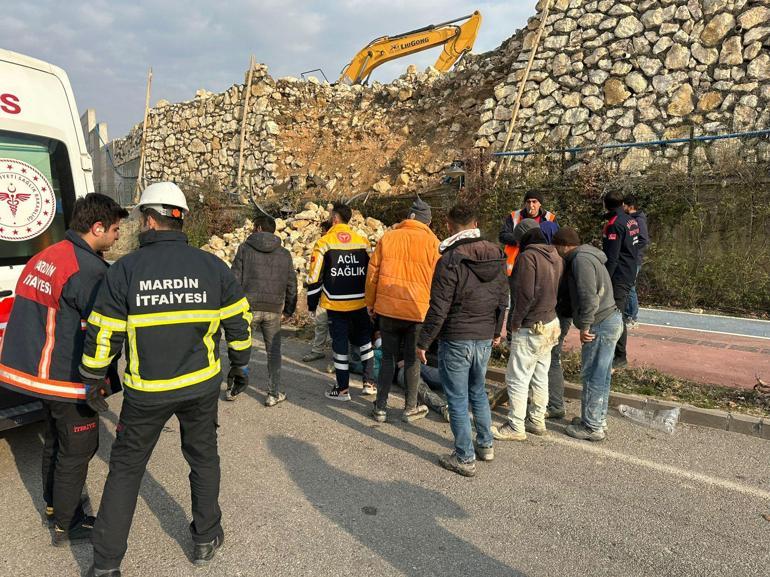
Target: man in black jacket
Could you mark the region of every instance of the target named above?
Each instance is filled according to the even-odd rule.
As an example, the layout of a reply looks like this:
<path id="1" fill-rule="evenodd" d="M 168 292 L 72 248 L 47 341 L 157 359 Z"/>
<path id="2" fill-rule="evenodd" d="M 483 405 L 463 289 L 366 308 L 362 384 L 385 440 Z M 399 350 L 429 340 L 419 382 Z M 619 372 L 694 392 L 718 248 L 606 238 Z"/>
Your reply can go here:
<path id="1" fill-rule="evenodd" d="M 434 339 L 439 338 L 439 368 L 449 407 L 450 424 L 455 440 L 453 453 L 440 459 L 439 463 L 444 468 L 465 476 L 475 476 L 475 458 L 490 462 L 494 458 L 490 408 L 485 388 L 485 376 L 493 342 L 499 342 L 505 311 L 508 305 L 508 285 L 505 274 L 503 253 L 496 245 L 480 237 L 475 210 L 465 205 L 457 205 L 448 212 L 447 222 L 451 236 L 440 244 L 439 251 L 442 255 L 435 269 L 431 287 L 430 305 L 417 343 L 417 354 L 421 362 L 427 363 L 426 353 Z M 477 436 L 474 443 L 468 411 L 469 400 L 473 411 Z"/>
<path id="2" fill-rule="evenodd" d="M 56 546 L 90 539 L 94 519 L 83 512 L 81 494 L 86 480 L 89 463 L 98 448 L 98 414 L 86 402 L 86 389 L 78 370 L 85 334 L 83 326 L 91 311 L 98 288 L 109 265 L 100 255 L 118 241 L 120 221 L 129 214 L 113 200 L 104 195 L 92 193 L 76 201 L 64 240 L 50 246 L 30 259 L 19 277 L 14 305 L 7 325 L 0 364 L 0 385 L 15 392 L 42 399 L 45 421 L 42 475 L 43 497 L 46 503 L 46 517 L 55 524 L 53 541 Z M 111 367 L 111 386 L 118 387 L 117 372 Z"/>
<path id="3" fill-rule="evenodd" d="M 623 195 L 618 191 L 610 191 L 605 195 L 604 204 L 608 212 L 605 216 L 607 220 L 603 228 L 602 237 L 602 248 L 607 258 L 606 266 L 611 278 L 616 306 L 621 311 L 625 311 L 630 291 L 636 280 L 638 252 L 640 232 L 637 220 L 623 211 Z M 613 364 L 613 368 L 621 368 L 627 366 L 627 329 L 624 325 L 622 334 L 616 346 Z"/>
<path id="4" fill-rule="evenodd" d="M 261 330 L 267 355 L 268 375 L 268 392 L 265 405 L 271 407 L 285 400 L 287 395 L 280 390 L 281 382 L 281 329 L 282 313 L 285 318 L 291 317 L 296 310 L 297 298 L 297 278 L 291 255 L 281 244 L 280 238 L 275 235 L 275 220 L 263 214 L 254 221 L 255 231 L 239 248 L 231 266 L 235 277 L 243 288 L 249 303 L 253 317 L 252 328 Z M 226 400 L 235 400 L 229 389 L 226 392 Z"/>
<path id="5" fill-rule="evenodd" d="M 650 240 L 647 223 L 647 217 L 644 211 L 639 210 L 639 203 L 635 194 L 630 194 L 625 196 L 623 206 L 624 212 L 637 221 L 639 228 L 639 241 L 637 247 L 637 276 L 629 294 L 627 307 L 624 313 L 624 320 L 629 328 L 633 328 L 637 320 L 639 309 L 638 297 L 636 287 L 636 282 L 643 263 L 643 259 L 649 245 Z"/>
<path id="6" fill-rule="evenodd" d="M 193 520 L 189 527 L 194 541 L 193 562 L 197 565 L 209 563 L 224 540 L 219 503 L 220 469 L 217 442 L 217 409 L 221 382 L 220 337 L 224 329 L 230 366 L 228 378 L 237 385 L 230 390 L 234 396 L 247 388 L 251 341 L 249 304 L 228 266 L 220 258 L 188 245 L 182 226 L 188 208 L 183 192 L 172 182 L 154 183 L 145 189 L 135 210 L 141 215 L 144 229 L 139 238 L 140 247 L 111 266 L 102 284 L 88 322 L 80 372 L 89 387 L 88 401 L 101 410 L 109 409 L 99 393 L 104 387 L 105 369 L 126 342 L 128 350 L 123 402 L 110 457 L 109 471 L 93 532 L 94 564 L 90 574 L 96 577 L 120 577 L 120 565 L 126 551 L 128 536 L 143 475 L 154 448 L 167 421 L 176 415 L 180 426 L 182 452 L 189 465 Z"/>

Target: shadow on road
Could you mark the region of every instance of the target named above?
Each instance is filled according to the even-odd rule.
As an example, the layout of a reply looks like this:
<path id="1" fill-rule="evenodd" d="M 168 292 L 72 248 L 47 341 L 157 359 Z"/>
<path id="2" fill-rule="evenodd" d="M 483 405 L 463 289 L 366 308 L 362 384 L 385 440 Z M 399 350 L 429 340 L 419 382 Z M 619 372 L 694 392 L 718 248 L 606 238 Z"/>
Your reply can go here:
<path id="1" fill-rule="evenodd" d="M 374 481 L 352 475 L 325 462 L 315 447 L 303 441 L 286 437 L 270 436 L 268 446 L 273 455 L 282 461 L 293 482 L 303 491 L 309 503 L 360 543 L 375 552 L 383 560 L 405 575 L 414 577 L 468 575 L 496 577 L 524 577 L 524 574 L 487 555 L 476 546 L 458 537 L 440 524 L 438 518 L 464 519 L 469 517 L 465 510 L 443 494 L 405 481 Z M 362 574 L 367 573 L 366 568 L 361 567 Z M 360 506 L 364 500 L 367 506 Z"/>

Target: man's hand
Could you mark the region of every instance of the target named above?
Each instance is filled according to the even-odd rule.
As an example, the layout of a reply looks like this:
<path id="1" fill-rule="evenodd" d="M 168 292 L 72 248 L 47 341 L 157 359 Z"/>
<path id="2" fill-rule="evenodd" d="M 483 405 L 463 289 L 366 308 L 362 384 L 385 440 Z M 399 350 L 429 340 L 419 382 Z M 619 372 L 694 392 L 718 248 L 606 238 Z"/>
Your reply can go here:
<path id="1" fill-rule="evenodd" d="M 84 383 L 86 392 L 86 404 L 94 411 L 98 413 L 107 411 L 109 407 L 104 397 L 108 394 L 108 385 L 105 379 L 100 379 L 90 378 L 88 379 L 84 379 Z"/>
<path id="2" fill-rule="evenodd" d="M 492 345 L 496 347 L 497 346 L 499 346 L 502 340 L 502 335 L 495 337 L 492 342 Z"/>
<path id="3" fill-rule="evenodd" d="M 584 344 L 592 341 L 595 339 L 595 335 L 591 333 L 590 334 L 590 329 L 586 328 L 588 329 L 581 329 L 580 332 L 580 341 Z"/>
<path id="4" fill-rule="evenodd" d="M 370 319 L 374 320 L 376 315 L 376 314 L 373 307 L 368 307 L 367 305 L 367 311 L 370 318 Z"/>
<path id="5" fill-rule="evenodd" d="M 417 359 L 423 364 L 427 364 L 426 350 L 418 348 L 417 348 L 416 352 L 417 356 Z"/>
<path id="6" fill-rule="evenodd" d="M 249 370 L 248 366 L 232 366 L 227 377 L 227 383 L 231 398 L 238 396 L 241 393 L 247 388 L 249 383 L 248 378 Z"/>
<path id="7" fill-rule="evenodd" d="M 316 311 L 312 311 L 308 310 L 308 315 L 311 320 L 315 321 L 316 317 Z"/>

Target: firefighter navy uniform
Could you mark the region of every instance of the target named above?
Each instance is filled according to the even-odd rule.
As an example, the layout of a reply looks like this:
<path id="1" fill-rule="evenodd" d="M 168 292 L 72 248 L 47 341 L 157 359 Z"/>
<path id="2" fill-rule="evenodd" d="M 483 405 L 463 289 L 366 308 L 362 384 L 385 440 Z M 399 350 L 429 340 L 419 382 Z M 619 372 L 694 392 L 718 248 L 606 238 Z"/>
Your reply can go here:
<path id="1" fill-rule="evenodd" d="M 98 448 L 98 414 L 85 404 L 85 387 L 78 371 L 85 335 L 85 319 L 89 316 L 98 287 L 109 266 L 76 232 L 69 230 L 62 241 L 48 247 L 30 259 L 19 276 L 14 304 L 7 326 L 0 356 L 0 385 L 14 392 L 42 399 L 46 424 L 42 468 L 43 490 L 48 512 L 53 508 L 54 522 L 62 529 L 67 530 L 85 518 L 79 504 L 90 460 Z M 105 374 L 109 367 L 112 384 L 117 386 L 117 373 L 108 361 L 103 367 Z"/>
<path id="2" fill-rule="evenodd" d="M 80 371 L 88 379 L 99 379 L 123 345 L 127 344 L 127 364 L 124 379 L 124 400 L 111 453 L 109 472 L 93 534 L 94 566 L 100 569 L 118 568 L 127 549 L 127 541 L 141 481 L 148 461 L 166 422 L 176 414 L 180 424 L 182 452 L 190 467 L 193 521 L 190 527 L 194 543 L 207 543 L 223 536 L 218 500 L 220 472 L 217 444 L 217 403 L 222 379 L 219 349 L 220 333 L 224 331 L 231 366 L 247 366 L 251 351 L 250 314 L 247 300 L 229 268 L 219 257 L 189 246 L 184 232 L 171 230 L 150 230 L 140 234 L 140 248 L 117 261 L 109 270 L 88 320 L 87 333 Z"/>
<path id="3" fill-rule="evenodd" d="M 365 383 L 373 383 L 373 352 L 371 340 L 372 328 L 365 304 L 365 284 L 371 246 L 367 239 L 353 230 L 349 225 L 340 223 L 335 225 L 317 241 L 313 249 L 307 283 L 308 297 L 308 308 L 312 313 L 319 305 L 328 311 L 334 363 L 338 391 L 346 392 L 349 387 L 349 342 L 359 348 L 361 360 L 364 368 L 363 378 Z"/>

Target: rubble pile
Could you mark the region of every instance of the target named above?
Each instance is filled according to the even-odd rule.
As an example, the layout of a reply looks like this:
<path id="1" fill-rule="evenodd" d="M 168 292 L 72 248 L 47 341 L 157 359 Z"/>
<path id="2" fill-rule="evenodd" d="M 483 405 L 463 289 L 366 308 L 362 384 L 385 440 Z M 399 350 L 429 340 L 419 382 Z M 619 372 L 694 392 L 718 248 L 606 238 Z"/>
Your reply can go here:
<path id="1" fill-rule="evenodd" d="M 324 207 L 308 201 L 304 206 L 304 210 L 287 219 L 276 218 L 276 234 L 282 239 L 282 244 L 291 254 L 300 285 L 304 283 L 314 243 L 322 236 L 321 224 L 329 219 L 330 205 Z M 253 223 L 248 219 L 245 225 L 229 233 L 225 233 L 221 236 L 213 235 L 207 244 L 200 248 L 214 254 L 230 265 L 240 245 L 244 242 L 253 231 Z M 350 224 L 352 228 L 370 241 L 373 249 L 387 228 L 380 220 L 364 216 L 354 209 Z"/>

